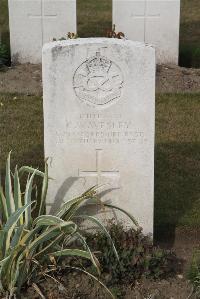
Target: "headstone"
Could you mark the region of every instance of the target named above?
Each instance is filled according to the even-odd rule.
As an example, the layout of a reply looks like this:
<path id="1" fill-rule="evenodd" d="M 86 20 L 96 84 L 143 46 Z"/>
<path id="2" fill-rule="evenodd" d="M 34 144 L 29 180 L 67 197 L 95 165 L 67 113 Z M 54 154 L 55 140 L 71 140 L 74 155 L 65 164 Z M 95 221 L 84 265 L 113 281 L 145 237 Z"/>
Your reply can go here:
<path id="1" fill-rule="evenodd" d="M 154 181 L 154 144 L 155 68 L 155 50 L 150 46 L 140 43 L 127 40 L 100 38 L 87 38 L 46 44 L 43 49 L 44 120 L 45 156 L 49 158 L 49 176 L 53 178 L 50 182 L 48 197 L 48 211 L 54 212 L 63 201 L 78 195 L 94 185 L 104 186 L 107 190 L 101 200 L 111 202 L 126 210 L 134 216 L 148 233 L 153 231 L 153 203 Z"/>
<path id="2" fill-rule="evenodd" d="M 113 0 L 113 22 L 116 26 L 116 29 L 125 33 L 126 37 L 131 40 L 140 41 L 153 45 L 156 49 L 156 57 L 157 63 L 178 64 L 179 50 L 179 38 L 180 16 L 180 0 Z"/>
<path id="3" fill-rule="evenodd" d="M 76 32 L 76 0 L 9 0 L 9 13 L 10 31 L 11 53 L 13 62 L 26 63 L 28 62 L 33 63 L 41 63 L 42 57 L 42 47 L 44 43 L 49 42 L 54 38 L 60 38 L 67 35 L 68 32 Z"/>

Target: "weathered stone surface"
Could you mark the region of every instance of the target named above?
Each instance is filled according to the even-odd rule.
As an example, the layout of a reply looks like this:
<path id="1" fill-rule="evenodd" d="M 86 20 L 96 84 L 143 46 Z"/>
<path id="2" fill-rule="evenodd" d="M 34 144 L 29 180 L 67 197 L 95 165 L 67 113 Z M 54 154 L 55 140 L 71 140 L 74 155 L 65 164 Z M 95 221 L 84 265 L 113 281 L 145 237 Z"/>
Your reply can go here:
<path id="1" fill-rule="evenodd" d="M 48 210 L 54 211 L 63 202 L 81 193 L 90 187 L 103 184 L 110 191 L 105 193 L 102 199 L 125 209 L 134 216 L 144 228 L 145 232 L 153 232 L 153 203 L 154 181 L 154 149 L 155 61 L 155 52 L 153 48 L 141 43 L 123 40 L 100 38 L 93 38 L 89 39 L 80 39 L 46 44 L 43 49 L 44 116 L 45 156 L 49 158 L 49 176 L 55 179 L 50 181 L 48 197 Z"/>
<path id="2" fill-rule="evenodd" d="M 24 63 L 28 62 L 33 63 L 41 63 L 42 55 L 42 47 L 44 43 L 49 42 L 54 38 L 60 38 L 67 35 L 68 32 L 76 32 L 76 0 L 9 0 L 9 14 L 10 30 L 11 52 L 13 62 L 17 62 Z"/>
<path id="3" fill-rule="evenodd" d="M 178 64 L 179 48 L 179 38 L 180 16 L 180 0 L 113 0 L 113 22 L 117 27 L 118 30 L 124 32 L 127 38 L 136 41 L 140 41 L 151 44 L 156 47 L 156 55 L 157 63 L 163 63 Z"/>

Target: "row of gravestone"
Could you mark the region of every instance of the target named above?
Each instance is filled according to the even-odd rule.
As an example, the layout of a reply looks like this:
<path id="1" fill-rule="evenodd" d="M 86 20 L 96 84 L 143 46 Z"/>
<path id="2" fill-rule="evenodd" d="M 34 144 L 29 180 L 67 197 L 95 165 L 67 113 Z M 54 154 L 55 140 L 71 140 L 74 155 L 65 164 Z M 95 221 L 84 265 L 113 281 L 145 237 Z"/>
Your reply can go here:
<path id="1" fill-rule="evenodd" d="M 41 63 L 41 50 L 44 43 L 48 42 L 54 38 L 60 38 L 70 32 L 77 32 L 76 0 L 9 0 L 9 11 L 10 33 L 12 60 L 14 62 L 27 63 L 25 62 L 36 63 Z M 151 44 L 156 47 L 156 55 L 157 63 L 171 63 L 178 64 L 179 40 L 180 6 L 180 0 L 112 0 L 113 22 L 117 27 L 118 30 L 124 32 L 127 38 L 134 41 L 139 41 Z"/>

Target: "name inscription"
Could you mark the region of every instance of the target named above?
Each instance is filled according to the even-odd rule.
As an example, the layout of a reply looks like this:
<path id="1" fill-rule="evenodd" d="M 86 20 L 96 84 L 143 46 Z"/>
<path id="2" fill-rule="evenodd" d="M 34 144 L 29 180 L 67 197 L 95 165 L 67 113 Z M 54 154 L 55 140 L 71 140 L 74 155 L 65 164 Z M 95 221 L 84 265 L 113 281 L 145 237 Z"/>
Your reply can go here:
<path id="1" fill-rule="evenodd" d="M 118 114 L 114 115 L 104 114 L 103 115 L 94 113 L 95 114 L 80 114 L 78 118 L 74 119 L 66 119 L 65 124 L 65 129 L 61 132 L 56 129 L 56 144 L 94 144 L 98 145 L 103 144 L 118 144 L 125 143 L 132 144 L 134 143 L 143 145 L 147 140 L 145 134 L 145 132 L 136 127 L 133 120 L 124 120 L 122 115 Z"/>

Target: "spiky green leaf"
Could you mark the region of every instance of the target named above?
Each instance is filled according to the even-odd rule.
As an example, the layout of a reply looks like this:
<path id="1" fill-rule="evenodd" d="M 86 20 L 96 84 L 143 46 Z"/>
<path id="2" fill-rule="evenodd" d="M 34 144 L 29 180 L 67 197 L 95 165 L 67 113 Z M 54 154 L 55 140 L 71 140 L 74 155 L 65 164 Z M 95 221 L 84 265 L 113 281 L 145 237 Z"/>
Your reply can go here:
<path id="1" fill-rule="evenodd" d="M 3 192 L 3 189 L 0 185 L 0 199 L 1 205 L 2 211 L 1 209 L 2 217 L 1 215 L 2 219 L 2 220 L 6 222 L 8 220 L 9 216 L 8 208 L 6 199 Z"/>
<path id="2" fill-rule="evenodd" d="M 64 256 L 75 256 L 83 258 L 85 258 L 91 261 L 91 256 L 89 252 L 83 250 L 75 249 L 64 249 L 62 250 L 50 253 L 48 254 L 51 256 L 59 257 Z"/>
<path id="3" fill-rule="evenodd" d="M 14 196 L 15 208 L 16 210 L 22 207 L 21 189 L 20 186 L 19 177 L 17 167 L 15 168 L 14 181 Z M 23 222 L 23 217 L 20 217 L 20 223 L 22 226 Z"/>
<path id="4" fill-rule="evenodd" d="M 87 215 L 80 215 L 78 216 L 74 218 L 76 218 L 88 220 L 96 224 L 106 236 L 110 242 L 113 249 L 113 251 L 118 261 L 119 261 L 119 256 L 115 246 L 111 237 L 107 229 L 106 228 L 96 217 Z"/>
<path id="5" fill-rule="evenodd" d="M 24 166 L 19 169 L 19 174 L 21 177 L 24 173 L 33 174 L 35 171 L 35 174 L 39 176 L 44 177 L 44 173 L 43 172 L 31 167 L 27 166 Z"/>
<path id="6" fill-rule="evenodd" d="M 29 227 L 31 223 L 32 218 L 31 213 L 31 207 L 30 203 L 32 202 L 32 197 L 31 197 L 32 195 L 33 181 L 36 174 L 36 170 L 37 171 L 36 169 L 32 174 L 29 180 L 29 177 L 27 181 L 26 188 L 24 198 L 24 205 L 29 204 L 28 208 L 25 211 L 25 223 L 26 227 Z"/>
<path id="7" fill-rule="evenodd" d="M 34 226 L 49 226 L 56 225 L 66 222 L 60 218 L 56 216 L 48 215 L 43 215 L 38 217 L 34 220 L 33 225 Z"/>
<path id="8" fill-rule="evenodd" d="M 43 243 L 51 240 L 55 238 L 60 234 L 63 233 L 63 234 L 68 233 L 68 234 L 73 232 L 77 230 L 77 227 L 75 223 L 70 221 L 71 222 L 67 222 L 61 223 L 46 230 L 42 233 L 32 242 L 28 245 L 28 251 L 35 251 L 38 246 Z"/>
<path id="9" fill-rule="evenodd" d="M 48 188 L 48 179 L 49 181 L 48 174 L 48 165 L 45 161 L 45 170 L 43 178 L 42 190 L 40 204 L 38 216 L 39 214 L 39 216 L 45 213 L 46 204 L 45 200 L 46 201 L 47 192 Z"/>
<path id="10" fill-rule="evenodd" d="M 31 203 L 27 203 L 26 205 L 19 209 L 14 213 L 12 215 L 8 220 L 3 229 L 3 230 L 5 234 L 5 252 L 7 252 L 10 247 L 11 239 L 11 237 L 18 221 L 23 214 L 33 203 L 33 202 Z"/>
<path id="11" fill-rule="evenodd" d="M 5 186 L 5 193 L 7 208 L 9 217 L 12 213 L 16 212 L 15 211 L 15 207 L 13 194 L 12 189 L 11 175 L 10 164 L 10 158 L 11 152 L 10 152 L 7 159 L 6 168 Z"/>
<path id="12" fill-rule="evenodd" d="M 137 228 L 139 228 L 139 225 L 135 218 L 129 213 L 125 210 L 117 206 L 110 204 L 106 204 L 105 202 L 104 206 L 107 207 L 111 208 L 112 209 L 118 210 L 127 216 L 128 216 L 128 217 L 133 223 L 136 227 Z"/>

